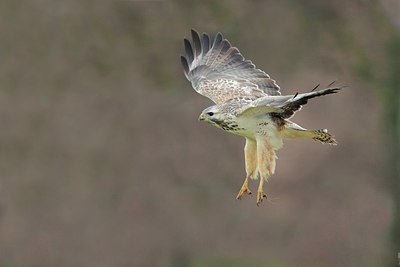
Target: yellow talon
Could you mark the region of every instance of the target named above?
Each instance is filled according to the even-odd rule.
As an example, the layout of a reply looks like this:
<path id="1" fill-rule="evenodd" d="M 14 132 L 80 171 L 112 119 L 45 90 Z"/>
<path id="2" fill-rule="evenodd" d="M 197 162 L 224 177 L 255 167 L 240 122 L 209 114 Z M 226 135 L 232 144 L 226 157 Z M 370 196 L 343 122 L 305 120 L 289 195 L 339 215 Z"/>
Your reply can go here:
<path id="1" fill-rule="evenodd" d="M 267 198 L 266 194 L 261 190 L 258 190 L 257 195 L 257 206 L 259 206 L 261 202 L 262 202 L 264 198 Z"/>
<path id="2" fill-rule="evenodd" d="M 239 192 L 236 198 L 239 199 L 241 199 L 242 196 L 247 194 L 249 195 L 253 194 L 252 193 L 248 186 L 248 179 L 247 177 Z"/>

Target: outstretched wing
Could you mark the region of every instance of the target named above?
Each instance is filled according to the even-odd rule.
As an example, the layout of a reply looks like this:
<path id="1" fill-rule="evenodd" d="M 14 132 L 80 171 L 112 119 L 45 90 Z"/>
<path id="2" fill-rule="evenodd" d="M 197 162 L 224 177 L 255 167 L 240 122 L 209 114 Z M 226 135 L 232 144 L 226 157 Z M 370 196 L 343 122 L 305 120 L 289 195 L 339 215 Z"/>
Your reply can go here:
<path id="1" fill-rule="evenodd" d="M 336 93 L 344 87 L 329 87 L 324 89 L 316 91 L 312 91 L 308 93 L 297 94 L 293 95 L 279 96 L 268 96 L 260 98 L 247 105 L 240 108 L 237 112 L 237 116 L 252 116 L 265 115 L 265 113 L 274 113 L 280 117 L 284 119 L 288 119 L 294 115 L 296 111 L 300 110 L 303 105 L 307 104 L 308 100 L 317 97 L 330 94 Z"/>
<path id="2" fill-rule="evenodd" d="M 269 95 L 273 96 L 280 95 L 279 86 L 264 71 L 257 69 L 253 63 L 249 60 L 245 60 L 237 48 L 232 46 L 228 40 L 224 39 L 221 33 L 217 34 L 211 46 L 209 35 L 204 32 L 201 37 L 195 30 L 191 30 L 192 42 L 184 38 L 185 56 L 181 56 L 181 60 L 186 78 L 191 82 L 194 89 L 199 93 L 209 98 L 218 104 L 233 98 L 243 98 L 254 99 Z"/>

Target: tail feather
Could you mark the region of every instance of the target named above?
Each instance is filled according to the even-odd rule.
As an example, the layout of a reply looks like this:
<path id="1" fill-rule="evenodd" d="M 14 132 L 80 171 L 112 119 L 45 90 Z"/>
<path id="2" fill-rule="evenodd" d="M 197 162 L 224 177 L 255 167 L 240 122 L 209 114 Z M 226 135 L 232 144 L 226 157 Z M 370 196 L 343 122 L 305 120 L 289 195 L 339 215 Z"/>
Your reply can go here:
<path id="1" fill-rule="evenodd" d="M 332 134 L 328 133 L 327 129 L 308 130 L 294 123 L 290 122 L 285 128 L 283 132 L 283 137 L 291 139 L 302 138 L 310 138 L 317 141 L 328 144 L 335 145 L 337 144 L 337 142 Z"/>
<path id="2" fill-rule="evenodd" d="M 337 141 L 333 138 L 335 137 L 329 133 L 328 133 L 327 129 L 320 129 L 316 130 L 311 130 L 310 132 L 313 134 L 312 139 L 325 143 L 333 145 L 337 145 Z"/>

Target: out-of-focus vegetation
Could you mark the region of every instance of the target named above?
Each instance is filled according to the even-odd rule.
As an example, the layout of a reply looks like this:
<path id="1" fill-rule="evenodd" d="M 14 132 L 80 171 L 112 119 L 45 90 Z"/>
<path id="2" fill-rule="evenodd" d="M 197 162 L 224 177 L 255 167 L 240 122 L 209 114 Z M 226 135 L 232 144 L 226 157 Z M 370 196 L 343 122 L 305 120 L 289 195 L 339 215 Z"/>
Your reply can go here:
<path id="1" fill-rule="evenodd" d="M 289 1 L 47 1 L 10 1 L 0 3 L 0 206 L 0 266 L 196 266 L 395 266 L 400 248 L 400 141 L 400 60 L 399 5 L 394 1 Z M 318 83 L 324 85 L 336 80 L 349 86 L 339 94 L 310 102 L 293 120 L 308 128 L 327 128 L 336 135 L 340 146 L 332 147 L 306 140 L 288 141 L 279 153 L 277 171 L 266 188 L 270 199 L 257 209 L 254 198 L 234 199 L 244 179 L 243 140 L 196 121 L 198 113 L 211 103 L 194 92 L 182 73 L 178 56 L 183 53 L 182 38 L 190 34 L 191 27 L 214 35 L 219 30 L 249 59 L 276 79 L 284 94 L 310 90 Z"/>

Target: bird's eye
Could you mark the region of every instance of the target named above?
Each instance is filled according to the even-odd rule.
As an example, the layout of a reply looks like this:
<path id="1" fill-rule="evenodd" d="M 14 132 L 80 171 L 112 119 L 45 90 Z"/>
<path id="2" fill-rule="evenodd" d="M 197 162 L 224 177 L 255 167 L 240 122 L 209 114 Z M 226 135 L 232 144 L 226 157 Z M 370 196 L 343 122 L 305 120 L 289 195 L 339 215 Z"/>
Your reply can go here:
<path id="1" fill-rule="evenodd" d="M 212 112 L 207 112 L 206 114 L 210 116 L 213 116 L 215 114 Z"/>

